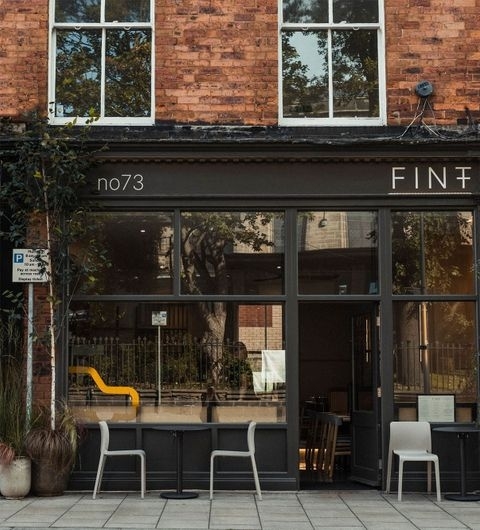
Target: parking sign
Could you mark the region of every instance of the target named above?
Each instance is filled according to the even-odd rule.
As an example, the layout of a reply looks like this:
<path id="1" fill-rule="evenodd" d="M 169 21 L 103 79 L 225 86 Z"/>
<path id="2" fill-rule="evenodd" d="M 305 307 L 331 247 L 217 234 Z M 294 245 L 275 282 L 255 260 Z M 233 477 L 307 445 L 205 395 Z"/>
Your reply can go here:
<path id="1" fill-rule="evenodd" d="M 44 282 L 48 281 L 48 276 L 46 268 L 48 253 L 46 249 L 14 249 L 12 256 L 12 281 L 15 282 L 29 283 L 34 282 Z"/>

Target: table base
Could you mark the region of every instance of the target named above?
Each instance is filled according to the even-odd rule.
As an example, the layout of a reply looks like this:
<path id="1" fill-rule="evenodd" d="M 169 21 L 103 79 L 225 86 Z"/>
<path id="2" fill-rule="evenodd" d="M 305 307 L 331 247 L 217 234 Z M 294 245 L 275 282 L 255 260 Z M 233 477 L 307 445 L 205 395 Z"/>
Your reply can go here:
<path id="1" fill-rule="evenodd" d="M 457 494 L 446 494 L 445 493 L 444 498 L 448 500 L 459 501 L 478 501 L 480 500 L 480 496 L 479 494 L 469 493 L 463 494 L 459 493 Z"/>
<path id="2" fill-rule="evenodd" d="M 160 494 L 160 497 L 167 499 L 191 499 L 196 498 L 200 495 L 199 494 L 195 492 L 184 491 L 180 492 L 173 491 L 169 492 L 164 492 Z"/>

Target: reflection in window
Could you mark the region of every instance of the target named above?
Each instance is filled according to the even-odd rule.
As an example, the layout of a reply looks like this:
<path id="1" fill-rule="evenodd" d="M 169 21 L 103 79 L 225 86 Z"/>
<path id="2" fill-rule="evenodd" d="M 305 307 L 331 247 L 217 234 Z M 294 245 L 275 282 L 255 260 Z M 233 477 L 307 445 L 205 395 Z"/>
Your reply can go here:
<path id="1" fill-rule="evenodd" d="M 138 117 L 149 116 L 151 104 L 150 98 L 151 52 L 150 31 L 127 29 L 107 31 L 105 75 L 105 117 L 120 117 L 125 116 Z"/>
<path id="2" fill-rule="evenodd" d="M 288 118 L 301 117 L 322 117 L 327 118 L 329 114 L 328 70 L 327 43 L 327 32 L 292 31 L 283 33 L 282 38 L 283 82 L 283 116 Z"/>
<path id="3" fill-rule="evenodd" d="M 377 0 L 334 1 L 330 2 L 324 1 L 312 2 L 308 0 L 297 1 L 283 0 L 282 47 L 282 118 L 305 119 L 319 118 L 335 120 L 341 118 L 362 118 L 371 119 L 380 117 L 379 71 L 378 51 L 380 26 Z"/>
<path id="4" fill-rule="evenodd" d="M 151 80 L 152 72 L 152 18 L 150 10 L 150 0 L 123 1 L 113 0 L 56 0 L 52 42 L 54 46 L 53 62 L 55 85 L 52 89 L 52 98 L 54 105 L 51 110 L 54 118 L 65 121 L 77 116 L 83 122 L 93 115 L 105 121 L 123 118 L 152 118 L 152 104 Z M 126 26 L 125 23 L 135 23 L 135 27 Z"/>
<path id="5" fill-rule="evenodd" d="M 393 294 L 472 294 L 474 290 L 474 266 L 472 228 L 473 217 L 471 212 L 397 212 L 392 215 L 392 240 Z"/>
<path id="6" fill-rule="evenodd" d="M 172 294 L 173 236 L 173 225 L 170 213 L 129 213 L 91 214 L 91 218 L 96 227 L 96 236 L 104 258 L 109 263 L 109 268 L 104 268 L 102 272 L 83 284 L 79 289 L 81 293 L 98 294 Z"/>
<path id="7" fill-rule="evenodd" d="M 328 23 L 330 15 L 335 23 L 372 23 L 378 21 L 378 0 L 333 0 L 331 13 L 329 13 L 329 0 L 283 0 L 283 21 L 290 23 Z"/>
<path id="8" fill-rule="evenodd" d="M 292 23 L 328 22 L 328 0 L 283 0 L 283 21 Z"/>
<path id="9" fill-rule="evenodd" d="M 254 416 L 261 421 L 272 422 L 285 421 L 285 387 L 286 383 L 283 306 L 279 304 L 224 303 L 225 315 L 222 328 L 207 339 L 201 323 L 205 307 L 204 303 L 76 302 L 70 305 L 69 366 L 93 367 L 107 385 L 131 387 L 140 394 L 140 409 L 136 411 L 129 405 L 125 406 L 125 396 L 103 394 L 88 375 L 70 373 L 69 402 L 83 419 L 93 421 L 103 417 L 157 422 L 246 421 L 251 418 L 252 407 L 259 407 Z M 152 323 L 152 315 L 158 312 L 166 312 L 166 325 L 158 327 Z M 210 309 L 213 313 L 215 305 L 211 304 Z"/>
<path id="10" fill-rule="evenodd" d="M 457 394 L 457 404 L 473 404 L 476 400 L 477 382 L 475 354 L 475 311 L 474 302 L 394 302 L 394 381 L 395 401 L 401 409 L 402 403 L 406 405 L 403 415 L 409 411 L 415 413 L 410 406 L 415 402 L 417 394 Z M 471 410 L 466 407 L 468 411 L 465 421 L 473 421 Z"/>
<path id="11" fill-rule="evenodd" d="M 283 294 L 284 264 L 283 214 L 267 212 L 191 212 L 182 212 L 181 226 L 182 293 L 189 294 Z"/>
<path id="12" fill-rule="evenodd" d="M 101 14 L 102 0 L 56 0 L 55 9 L 55 18 L 56 22 L 67 23 L 92 23 L 101 21 Z M 104 0 L 105 14 L 105 20 L 108 22 L 148 22 L 150 19 L 150 0 Z"/>
<path id="13" fill-rule="evenodd" d="M 100 115 L 101 77 L 101 31 L 97 30 L 72 31 L 68 30 L 57 30 L 57 67 L 56 72 L 57 92 L 56 115 L 63 117 L 88 116 L 91 111 L 96 115 Z"/>
<path id="14" fill-rule="evenodd" d="M 299 215 L 297 224 L 298 234 L 299 291 L 304 294 L 377 294 L 378 288 L 377 216 L 375 212 L 355 212 L 328 211 L 324 212 L 305 212 Z"/>

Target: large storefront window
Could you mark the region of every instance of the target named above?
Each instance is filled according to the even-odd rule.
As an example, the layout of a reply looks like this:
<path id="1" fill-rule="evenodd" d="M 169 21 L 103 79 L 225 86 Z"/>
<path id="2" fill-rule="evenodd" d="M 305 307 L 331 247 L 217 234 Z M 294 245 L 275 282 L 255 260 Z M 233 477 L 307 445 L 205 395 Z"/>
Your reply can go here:
<path id="1" fill-rule="evenodd" d="M 393 294 L 473 294 L 474 288 L 472 213 L 460 211 L 448 212 L 442 210 L 432 212 L 397 212 L 392 215 L 393 287 Z"/>
<path id="2" fill-rule="evenodd" d="M 79 292 L 98 295 L 119 294 L 171 294 L 173 290 L 172 282 L 173 276 L 173 216 L 167 212 L 156 212 L 154 213 L 132 213 L 92 214 L 92 223 L 95 223 L 95 229 L 102 258 L 106 264 L 96 276 L 87 280 L 83 285 L 76 288 Z"/>
<path id="3" fill-rule="evenodd" d="M 254 418 L 264 422 L 285 421 L 286 368 L 285 364 L 284 305 L 277 298 L 284 293 L 284 215 L 279 212 L 208 212 L 175 210 L 171 212 L 92 213 L 91 222 L 95 224 L 101 261 L 107 265 L 79 285 L 72 286 L 74 301 L 70 304 L 69 333 L 69 401 L 81 418 L 92 422 L 102 418 L 149 422 L 243 421 Z M 72 251 L 72 264 L 80 253 Z M 239 301 L 238 295 L 246 296 L 249 300 Z M 90 243 L 86 241 L 78 244 L 77 249 Z"/>
<path id="4" fill-rule="evenodd" d="M 182 294 L 283 294 L 284 260 L 283 239 L 283 214 L 268 212 L 197 212 L 191 211 L 182 213 L 181 226 Z"/>
<path id="5" fill-rule="evenodd" d="M 297 224 L 298 242 L 299 291 L 303 294 L 378 294 L 377 214 L 373 212 L 348 211 L 318 211 L 316 212 L 304 212 L 299 215 Z"/>
<path id="6" fill-rule="evenodd" d="M 473 302 L 399 302 L 394 302 L 394 388 L 396 405 L 401 419 L 416 419 L 416 399 L 418 394 L 452 394 L 456 396 L 457 409 L 456 414 L 457 421 L 474 421 L 477 383 L 475 335 L 475 306 Z"/>
<path id="7" fill-rule="evenodd" d="M 69 350 L 69 370 L 70 374 L 69 399 L 77 415 L 86 421 L 111 420 L 153 422 L 198 422 L 202 421 L 239 422 L 254 419 L 263 422 L 285 421 L 285 383 L 284 315 L 282 304 L 255 304 L 231 302 L 202 303 L 86 302 L 74 302 L 71 307 Z M 214 337 L 206 338 L 202 323 L 206 311 L 224 316 L 223 330 Z M 132 390 L 139 395 L 139 407 L 131 406 Z M 155 316 L 161 314 L 165 319 L 160 326 L 156 326 Z M 109 388 L 102 391 L 102 383 Z"/>
<path id="8" fill-rule="evenodd" d="M 393 212 L 392 217 L 392 295 L 401 295 L 403 299 L 395 301 L 393 307 L 394 337 L 394 384 L 396 411 L 400 419 L 417 419 L 417 395 L 452 394 L 456 400 L 455 420 L 460 421 L 473 421 L 475 417 L 475 407 L 477 387 L 477 371 L 475 339 L 475 302 L 461 297 L 475 294 L 473 235 L 473 216 L 471 212 L 461 211 L 426 211 L 420 212 Z M 445 301 L 428 298 L 422 295 L 458 295 L 458 299 Z M 405 300 L 406 295 L 415 296 L 413 300 Z"/>

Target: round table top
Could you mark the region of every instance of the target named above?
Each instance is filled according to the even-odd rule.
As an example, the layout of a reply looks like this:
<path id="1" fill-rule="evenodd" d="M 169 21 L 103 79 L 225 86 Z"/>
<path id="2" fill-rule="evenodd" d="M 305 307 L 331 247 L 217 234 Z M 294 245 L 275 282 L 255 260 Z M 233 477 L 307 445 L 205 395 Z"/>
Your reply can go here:
<path id="1" fill-rule="evenodd" d="M 470 424 L 458 424 L 446 426 L 435 427 L 431 430 L 441 432 L 462 433 L 471 433 L 480 432 L 480 428 L 474 424 Z"/>

